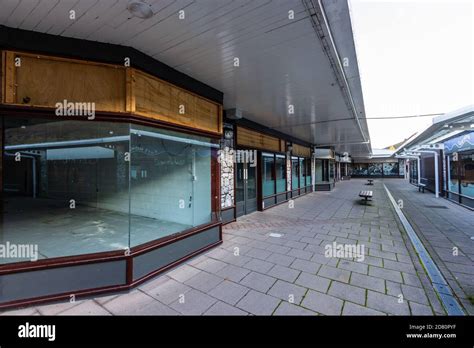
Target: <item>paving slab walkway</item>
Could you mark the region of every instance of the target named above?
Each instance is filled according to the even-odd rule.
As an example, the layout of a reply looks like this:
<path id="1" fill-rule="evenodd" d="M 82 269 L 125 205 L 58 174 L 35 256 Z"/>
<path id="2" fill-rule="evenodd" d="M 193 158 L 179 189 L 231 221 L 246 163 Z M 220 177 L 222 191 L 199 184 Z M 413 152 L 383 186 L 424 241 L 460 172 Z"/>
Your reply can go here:
<path id="1" fill-rule="evenodd" d="M 441 197 L 437 199 L 434 194 L 428 191 L 422 193 L 414 186 L 404 181 L 394 180 L 396 181 L 384 180 L 385 184 L 392 194 L 396 201 L 402 200 L 403 204 L 402 210 L 445 278 L 466 310 L 470 315 L 474 315 L 474 308 L 473 304 L 474 298 L 474 212 L 468 209 Z"/>
<path id="2" fill-rule="evenodd" d="M 253 213 L 225 226 L 221 245 L 192 259 L 128 292 L 81 300 L 71 303 L 56 303 L 9 311 L 3 314 L 54 314 L 69 315 L 76 314 L 121 315 L 125 314 L 148 315 L 397 315 L 446 315 L 396 215 L 381 182 L 377 180 L 370 188 L 374 193 L 373 201 L 366 205 L 362 204 L 358 194 L 360 190 L 367 190 L 366 180 L 352 180 L 338 183 L 333 191 L 312 193 L 294 200 L 294 207 L 286 203 L 262 212 Z M 328 255 L 326 247 L 359 245 L 361 253 L 355 255 L 345 254 Z"/>

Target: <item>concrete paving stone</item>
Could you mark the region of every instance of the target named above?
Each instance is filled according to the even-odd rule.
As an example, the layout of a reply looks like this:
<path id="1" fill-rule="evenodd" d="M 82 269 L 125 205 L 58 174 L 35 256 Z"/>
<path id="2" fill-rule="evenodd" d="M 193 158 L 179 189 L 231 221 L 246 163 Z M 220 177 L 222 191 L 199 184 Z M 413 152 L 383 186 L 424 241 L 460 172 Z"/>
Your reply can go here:
<path id="1" fill-rule="evenodd" d="M 340 315 L 342 310 L 343 301 L 337 298 L 321 293 L 315 291 L 309 290 L 301 304 L 304 307 L 324 315 Z"/>
<path id="2" fill-rule="evenodd" d="M 215 316 L 247 316 L 248 314 L 247 312 L 243 311 L 242 310 L 221 301 L 218 301 L 209 308 L 204 314 L 204 315 Z"/>
<path id="3" fill-rule="evenodd" d="M 320 240 L 320 244 L 308 244 L 305 248 L 304 250 L 309 251 L 323 255 L 324 255 L 326 245 L 330 245 L 334 242 L 332 241 L 326 241 L 322 239 L 317 239 Z"/>
<path id="4" fill-rule="evenodd" d="M 472 275 L 474 279 L 474 270 L 473 264 L 468 265 L 457 263 L 445 262 L 446 267 L 455 273 L 462 273 L 470 275 Z"/>
<path id="5" fill-rule="evenodd" d="M 205 254 L 201 254 L 192 258 L 187 261 L 187 264 L 194 267 L 195 265 L 204 261 L 210 258 L 210 257 Z"/>
<path id="6" fill-rule="evenodd" d="M 296 234 L 285 233 L 285 237 L 282 239 L 286 242 L 283 244 L 282 245 L 290 247 L 293 247 L 293 245 L 297 245 L 300 243 L 299 241 L 301 237 L 295 233 Z M 298 244 L 292 244 L 293 242 L 298 243 Z M 294 233 L 293 231 L 292 233 Z M 288 244 L 289 243 L 291 244 Z"/>
<path id="7" fill-rule="evenodd" d="M 266 293 L 277 280 L 278 279 L 259 273 L 255 272 L 251 272 L 240 281 L 240 284 L 258 291 Z"/>
<path id="8" fill-rule="evenodd" d="M 346 283 L 350 282 L 349 281 L 350 275 L 349 271 L 333 267 L 325 265 L 323 265 L 318 272 L 318 275 L 324 277 Z"/>
<path id="9" fill-rule="evenodd" d="M 354 316 L 367 315 L 380 316 L 384 316 L 388 314 L 366 307 L 362 306 L 349 302 L 345 302 L 342 314 L 345 315 Z"/>
<path id="10" fill-rule="evenodd" d="M 166 273 L 166 275 L 180 282 L 184 282 L 189 279 L 201 272 L 201 270 L 199 270 L 193 267 L 186 264 L 183 264 Z"/>
<path id="11" fill-rule="evenodd" d="M 266 250 L 254 248 L 252 248 L 252 249 L 247 252 L 246 252 L 245 256 L 251 257 L 257 259 L 264 260 L 268 258 L 272 253 Z"/>
<path id="12" fill-rule="evenodd" d="M 351 233 L 350 232 L 348 238 L 351 239 L 358 241 L 358 243 L 363 244 L 366 242 L 369 242 L 369 237 L 367 236 Z"/>
<path id="13" fill-rule="evenodd" d="M 337 267 L 343 269 L 363 274 L 368 274 L 368 267 L 367 265 L 362 263 L 363 262 L 356 262 L 348 260 L 341 259 L 339 262 Z"/>
<path id="14" fill-rule="evenodd" d="M 280 279 L 293 283 L 296 279 L 300 273 L 300 271 L 283 266 L 277 265 L 275 265 L 268 273 L 267 271 L 267 275 Z"/>
<path id="15" fill-rule="evenodd" d="M 385 280 L 383 279 L 357 273 L 352 273 L 350 280 L 350 284 L 364 288 L 369 289 L 383 293 L 385 293 Z"/>
<path id="16" fill-rule="evenodd" d="M 379 250 L 371 248 L 369 250 L 369 255 L 372 256 L 379 257 L 385 259 L 394 260 L 392 261 L 397 261 L 397 259 L 396 254 L 391 252 Z"/>
<path id="17" fill-rule="evenodd" d="M 250 270 L 240 267 L 232 265 L 228 265 L 216 273 L 216 275 L 227 280 L 232 280 L 230 281 L 238 282 L 251 272 Z"/>
<path id="18" fill-rule="evenodd" d="M 287 242 L 283 245 L 291 248 L 293 249 L 302 250 L 308 245 L 305 243 L 291 240 Z"/>
<path id="19" fill-rule="evenodd" d="M 385 251 L 394 253 L 399 254 L 403 254 L 408 255 L 408 251 L 406 247 L 407 246 L 394 246 L 383 244 L 382 245 L 382 251 Z"/>
<path id="20" fill-rule="evenodd" d="M 335 230 L 337 231 L 329 231 L 328 235 L 333 235 L 337 237 L 347 238 L 348 237 L 348 233 L 347 232 L 343 232 L 339 231 Z"/>
<path id="21" fill-rule="evenodd" d="M 271 315 L 279 304 L 281 300 L 271 296 L 252 290 L 251 290 L 238 302 L 236 306 L 241 309 L 252 314 L 257 315 Z"/>
<path id="22" fill-rule="evenodd" d="M 404 295 L 405 299 L 416 302 L 420 304 L 429 305 L 429 302 L 424 289 L 403 284 L 402 283 L 401 288 L 402 294 Z"/>
<path id="23" fill-rule="evenodd" d="M 206 293 L 217 286 L 217 285 L 224 280 L 220 277 L 203 271 L 183 283 L 195 289 L 200 290 Z"/>
<path id="24" fill-rule="evenodd" d="M 167 305 L 177 300 L 180 294 L 184 294 L 192 290 L 191 287 L 184 284 L 173 279 L 169 279 L 159 286 L 153 288 L 147 289 L 139 288 L 144 292 L 161 302 Z"/>
<path id="25" fill-rule="evenodd" d="M 38 310 L 41 315 L 55 315 L 61 312 L 69 309 L 78 305 L 82 303 L 82 301 L 80 300 L 73 303 L 72 303 L 68 300 L 69 301 L 57 302 L 55 303 L 38 306 Z"/>
<path id="26" fill-rule="evenodd" d="M 429 305 L 425 305 L 410 301 L 408 301 L 411 310 L 411 314 L 413 315 L 428 316 L 433 316 L 434 314 L 432 309 Z"/>
<path id="27" fill-rule="evenodd" d="M 244 237 L 239 236 L 232 239 L 232 243 L 236 243 L 245 245 L 253 241 L 252 239 Z"/>
<path id="28" fill-rule="evenodd" d="M 141 284 L 138 288 L 144 291 L 144 292 L 151 291 L 156 288 L 164 284 L 170 280 L 173 279 L 168 276 L 164 274 L 162 274 L 158 276 L 150 279 Z M 108 302 L 107 296 L 115 296 L 113 295 L 108 295 L 106 296 L 102 296 L 96 297 L 96 300 L 100 303 Z"/>
<path id="29" fill-rule="evenodd" d="M 290 250 L 287 255 L 293 257 L 300 259 L 306 260 L 310 260 L 313 255 L 313 253 L 308 251 L 298 249 L 294 249 L 294 248 Z"/>
<path id="30" fill-rule="evenodd" d="M 296 278 L 295 284 L 297 284 L 307 288 L 321 292 L 326 293 L 328 289 L 331 282 L 329 279 L 318 276 L 304 272 L 301 272 L 301 273 L 297 279 Z"/>
<path id="31" fill-rule="evenodd" d="M 251 259 L 251 260 L 243 265 L 243 267 L 248 269 L 262 273 L 266 273 L 276 264 L 269 262 L 265 261 L 256 259 Z"/>
<path id="32" fill-rule="evenodd" d="M 236 266 L 242 266 L 252 260 L 252 258 L 241 254 L 235 254 L 231 253 L 230 255 L 223 258 L 222 261 Z"/>
<path id="33" fill-rule="evenodd" d="M 380 244 L 384 244 L 393 246 L 393 241 L 391 237 L 392 236 L 388 236 L 381 234 L 382 237 L 372 237 L 370 238 L 370 242 L 372 242 Z"/>
<path id="34" fill-rule="evenodd" d="M 87 300 L 89 301 L 85 301 L 77 306 L 74 307 L 59 313 L 58 315 L 88 315 L 105 316 L 112 315 L 110 312 L 105 309 L 100 305 L 94 301 L 92 300 Z"/>
<path id="35" fill-rule="evenodd" d="M 180 313 L 186 315 L 200 315 L 207 311 L 217 300 L 214 298 L 198 290 L 193 289 L 185 294 L 179 299 L 171 304 L 170 307 Z"/>
<path id="36" fill-rule="evenodd" d="M 302 307 L 286 302 L 282 301 L 278 307 L 275 311 L 273 315 L 288 316 L 309 316 L 318 315 L 318 314 Z"/>
<path id="37" fill-rule="evenodd" d="M 369 275 L 372 276 L 388 280 L 393 281 L 400 283 L 404 282 L 403 281 L 402 277 L 401 272 L 387 269 L 373 266 L 369 266 Z"/>
<path id="38" fill-rule="evenodd" d="M 313 274 L 317 274 L 321 266 L 321 264 L 306 260 L 296 259 L 290 266 L 291 268 Z"/>
<path id="39" fill-rule="evenodd" d="M 297 285 L 280 280 L 277 281 L 270 289 L 267 293 L 268 294 L 294 304 L 300 304 L 301 301 L 307 290 L 307 289 Z"/>
<path id="40" fill-rule="evenodd" d="M 405 284 L 414 286 L 419 287 L 421 288 L 422 286 L 421 282 L 419 278 L 416 274 L 413 274 L 402 272 L 403 279 Z"/>
<path id="41" fill-rule="evenodd" d="M 217 272 L 228 265 L 227 263 L 217 260 L 211 258 L 207 258 L 207 259 L 201 261 L 201 262 L 194 264 L 194 267 L 201 270 L 211 273 L 215 273 Z"/>
<path id="42" fill-rule="evenodd" d="M 397 256 L 397 260 L 398 262 L 402 262 L 406 263 L 413 264 L 413 262 L 410 256 L 409 255 L 401 254 L 396 254 Z"/>
<path id="43" fill-rule="evenodd" d="M 247 255 L 245 254 L 255 248 L 253 248 L 247 245 L 235 243 L 233 243 L 226 246 L 225 247 L 226 249 L 232 253 L 236 252 L 237 250 L 239 255 Z M 228 262 L 226 261 L 222 259 L 224 262 Z"/>
<path id="44" fill-rule="evenodd" d="M 402 302 L 404 303 L 399 303 L 399 298 L 397 297 L 382 294 L 374 291 L 368 290 L 367 299 L 367 307 L 384 312 L 385 313 L 395 315 L 409 315 L 410 313 L 407 301 Z"/>
<path id="45" fill-rule="evenodd" d="M 332 281 L 329 289 L 328 294 L 340 299 L 350 301 L 361 305 L 365 305 L 366 297 L 366 290 L 361 288 L 334 281 Z"/>
<path id="46" fill-rule="evenodd" d="M 383 259 L 381 258 L 368 255 L 365 255 L 364 260 L 360 263 L 363 263 L 369 265 L 380 267 L 383 267 Z"/>
<path id="47" fill-rule="evenodd" d="M 402 284 L 395 282 L 390 281 L 386 281 L 386 294 L 389 295 L 394 296 L 398 296 L 402 293 L 403 295 L 401 286 Z"/>
<path id="48" fill-rule="evenodd" d="M 266 249 L 270 244 L 270 243 L 263 241 L 255 240 L 251 242 L 248 245 L 254 248 L 261 249 Z"/>
<path id="49" fill-rule="evenodd" d="M 116 294 L 106 295 L 101 296 L 94 298 L 90 298 L 93 299 L 99 304 L 102 305 L 106 303 L 119 296 L 119 293 L 114 293 Z M 141 286 L 139 286 L 138 289 L 141 289 Z"/>
<path id="50" fill-rule="evenodd" d="M 324 265 L 328 264 L 332 258 L 324 256 L 324 254 L 322 254 L 314 253 L 310 261 L 318 263 Z"/>
<path id="51" fill-rule="evenodd" d="M 209 295 L 227 303 L 231 305 L 234 305 L 251 289 L 227 280 L 221 283 L 212 290 L 208 292 Z"/>
<path id="52" fill-rule="evenodd" d="M 277 253 L 272 253 L 267 259 L 267 261 L 276 264 L 283 266 L 289 266 L 295 259 L 294 257 Z"/>
<path id="53" fill-rule="evenodd" d="M 127 315 L 133 313 L 139 313 L 141 309 L 151 305 L 156 302 L 159 302 L 155 298 L 137 289 L 135 289 L 127 293 L 123 294 L 112 300 L 102 305 L 109 312 L 115 315 Z"/>
<path id="54" fill-rule="evenodd" d="M 411 264 L 384 259 L 384 268 L 385 268 L 402 272 L 408 272 L 406 273 L 416 274 L 416 272 L 415 267 Z"/>
<path id="55" fill-rule="evenodd" d="M 283 254 L 287 254 L 291 249 L 291 248 L 286 246 L 278 245 L 273 244 L 273 245 L 268 246 L 266 250 L 277 253 Z"/>
<path id="56" fill-rule="evenodd" d="M 228 257 L 233 255 L 231 252 L 219 246 L 219 247 L 212 249 L 204 254 L 202 255 L 205 256 L 210 257 L 219 260 L 223 260 Z M 222 234 L 225 235 L 225 233 Z"/>

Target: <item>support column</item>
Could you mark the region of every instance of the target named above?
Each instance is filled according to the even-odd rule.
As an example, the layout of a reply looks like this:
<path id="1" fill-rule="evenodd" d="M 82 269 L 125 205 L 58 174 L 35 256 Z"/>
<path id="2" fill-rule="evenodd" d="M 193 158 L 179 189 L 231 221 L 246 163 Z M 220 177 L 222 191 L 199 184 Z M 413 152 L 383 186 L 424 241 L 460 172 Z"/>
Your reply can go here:
<path id="1" fill-rule="evenodd" d="M 221 200 L 221 208 L 224 209 L 229 208 L 234 206 L 234 163 L 235 153 L 233 132 L 234 130 L 232 124 L 226 124 L 224 131 L 224 139 L 222 139 L 219 157 L 221 173 L 221 180 L 220 178 L 221 186 L 221 194 L 220 192 Z"/>

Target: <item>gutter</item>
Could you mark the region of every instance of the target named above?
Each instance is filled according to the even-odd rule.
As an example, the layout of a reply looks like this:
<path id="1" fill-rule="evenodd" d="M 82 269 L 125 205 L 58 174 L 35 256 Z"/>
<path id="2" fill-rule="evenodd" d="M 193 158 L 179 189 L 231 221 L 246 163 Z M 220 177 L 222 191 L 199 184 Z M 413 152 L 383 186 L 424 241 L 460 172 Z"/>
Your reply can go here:
<path id="1" fill-rule="evenodd" d="M 322 44 L 323 49 L 329 59 L 329 62 L 339 86 L 343 94 L 347 98 L 346 103 L 348 107 L 352 112 L 363 140 L 363 143 L 366 143 L 370 156 L 372 152 L 371 148 L 362 128 L 357 112 L 357 111 L 342 64 L 338 53 L 326 15 L 322 1 L 318 0 L 318 6 L 314 5 L 314 0 L 302 0 L 303 4 L 308 12 L 314 29 Z M 330 45 L 328 43 L 319 18 L 320 16 L 322 18 L 329 37 Z M 334 52 L 335 58 L 332 56 L 331 47 Z M 340 77 L 342 77 L 342 82 Z"/>

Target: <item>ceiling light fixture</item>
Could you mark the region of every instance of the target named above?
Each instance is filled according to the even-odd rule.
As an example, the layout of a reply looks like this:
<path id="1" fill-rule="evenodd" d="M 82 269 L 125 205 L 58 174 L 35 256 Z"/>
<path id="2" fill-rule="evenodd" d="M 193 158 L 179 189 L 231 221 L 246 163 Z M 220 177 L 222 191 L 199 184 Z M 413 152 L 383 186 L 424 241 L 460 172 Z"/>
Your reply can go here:
<path id="1" fill-rule="evenodd" d="M 127 10 L 134 16 L 139 18 L 146 19 L 151 18 L 154 14 L 151 5 L 141 0 L 131 0 L 127 6 Z"/>

